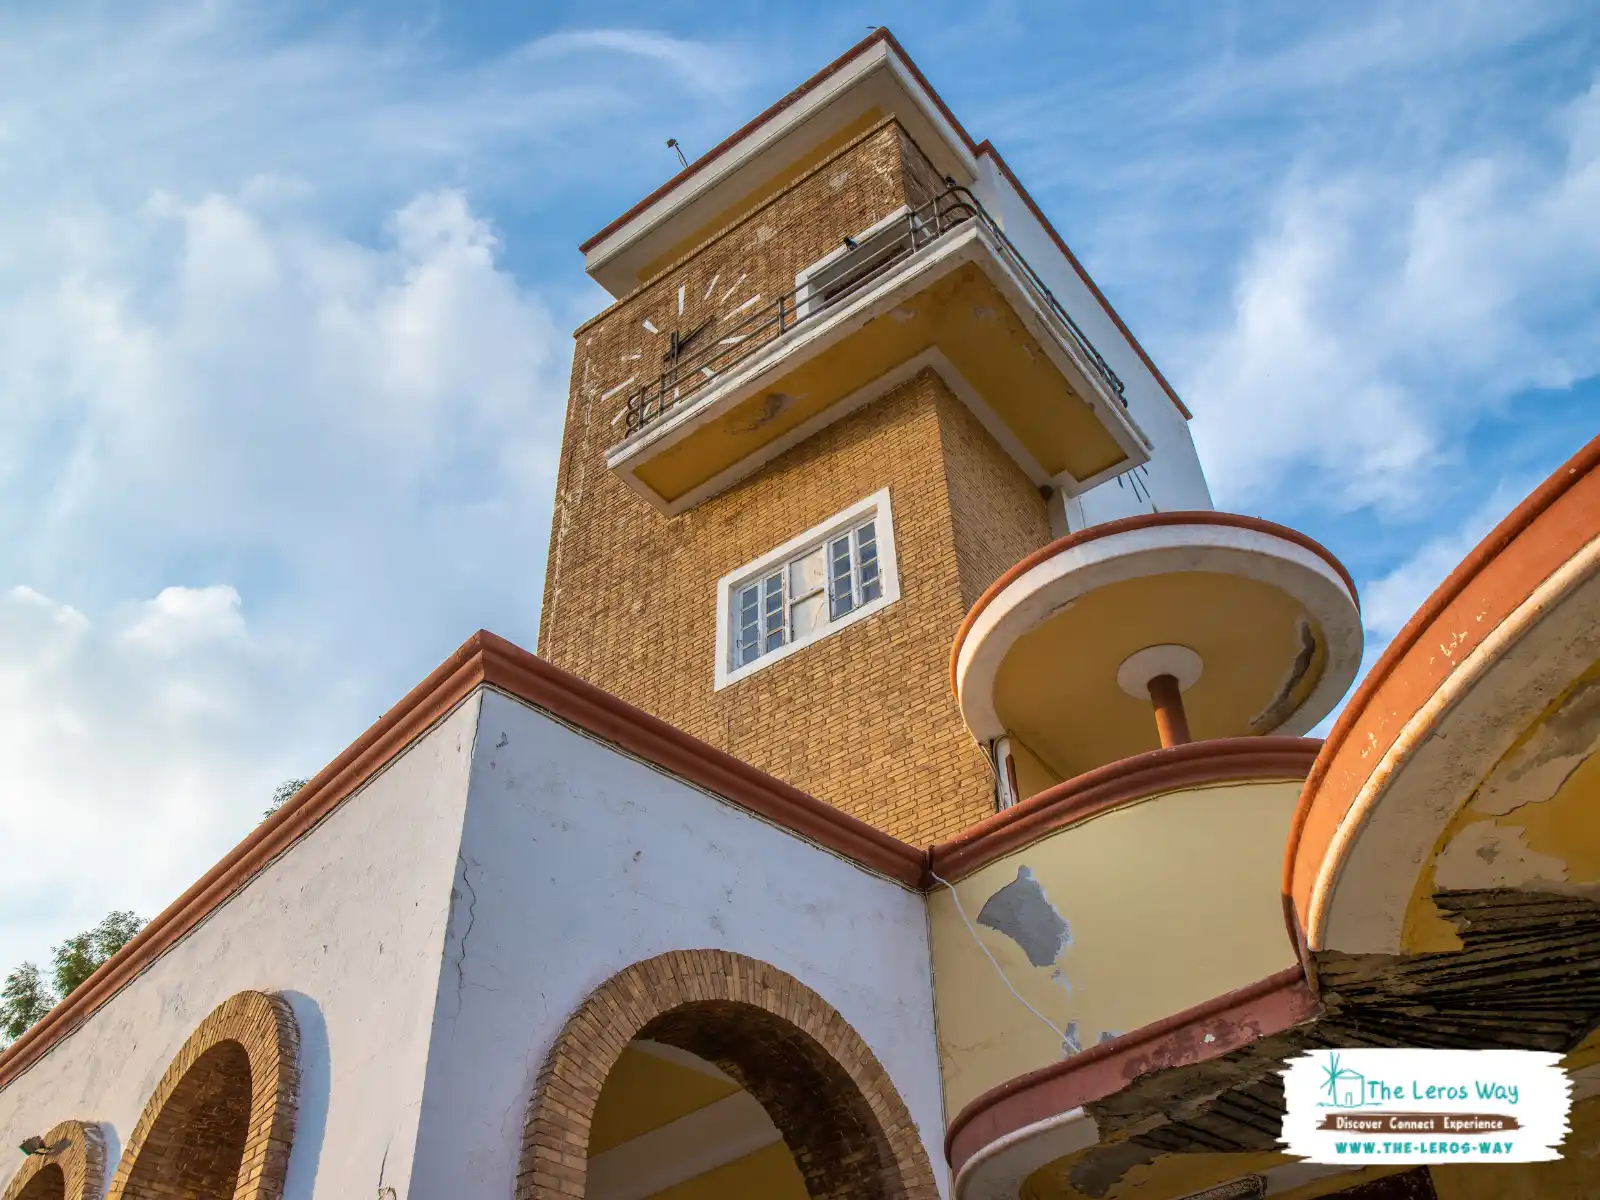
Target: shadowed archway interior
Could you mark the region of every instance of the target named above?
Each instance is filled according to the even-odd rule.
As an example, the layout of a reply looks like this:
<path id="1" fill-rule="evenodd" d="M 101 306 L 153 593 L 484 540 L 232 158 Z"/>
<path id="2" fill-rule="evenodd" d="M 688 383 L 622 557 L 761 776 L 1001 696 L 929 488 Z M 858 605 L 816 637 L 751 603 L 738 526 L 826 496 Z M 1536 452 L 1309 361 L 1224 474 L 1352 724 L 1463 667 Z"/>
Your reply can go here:
<path id="1" fill-rule="evenodd" d="M 172 1197 L 225 1200 L 234 1196 L 249 1132 L 252 1086 L 248 1054 L 240 1042 L 224 1041 L 207 1050 L 188 1070 L 157 1117 L 121 1195 L 126 1200 L 168 1200 Z"/>
<path id="2" fill-rule="evenodd" d="M 16 1196 L 16 1200 L 66 1200 L 66 1181 L 64 1173 L 58 1165 L 52 1163 L 47 1165 L 35 1174 Z"/>
<path id="3" fill-rule="evenodd" d="M 638 1037 L 683 1049 L 719 1067 L 759 1102 L 783 1138 L 812 1197 L 882 1197 L 888 1200 L 905 1196 L 889 1147 L 860 1089 L 835 1059 L 812 1037 L 773 1014 L 751 1004 L 720 1000 L 687 1003 L 659 1016 L 641 1030 Z"/>
<path id="4" fill-rule="evenodd" d="M 862 1037 L 832 1005 L 798 979 L 764 962 L 723 950 L 676 950 L 634 963 L 600 985 L 568 1019 L 540 1071 L 525 1127 L 517 1200 L 550 1200 L 606 1194 L 648 1195 L 639 1176 L 591 1178 L 591 1139 L 601 1092 L 631 1047 L 655 1045 L 660 1053 L 681 1055 L 723 1081 L 722 1095 L 740 1091 L 770 1140 L 781 1139 L 793 1161 L 795 1185 L 817 1199 L 936 1200 L 939 1194 L 919 1130 L 884 1067 Z M 615 1140 L 600 1138 L 610 1160 L 615 1165 Z M 763 1144 L 758 1130 L 752 1146 Z"/>

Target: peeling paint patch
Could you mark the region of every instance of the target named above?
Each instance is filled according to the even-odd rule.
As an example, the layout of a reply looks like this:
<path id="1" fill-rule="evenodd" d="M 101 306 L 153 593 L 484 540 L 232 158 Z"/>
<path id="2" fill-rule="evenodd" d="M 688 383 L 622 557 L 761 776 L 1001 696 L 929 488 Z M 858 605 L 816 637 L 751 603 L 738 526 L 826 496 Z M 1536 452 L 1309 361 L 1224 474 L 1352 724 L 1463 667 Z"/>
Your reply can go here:
<path id="1" fill-rule="evenodd" d="M 1318 643 L 1309 623 L 1302 618 L 1297 625 L 1299 650 L 1286 678 L 1269 704 L 1249 722 L 1250 728 L 1258 731 L 1276 729 L 1290 717 L 1298 706 L 1296 693 L 1311 667 L 1316 655 Z"/>
<path id="2" fill-rule="evenodd" d="M 1031 964 L 1040 967 L 1052 966 L 1062 951 L 1072 940 L 1070 925 L 1049 900 L 1043 888 L 1029 867 L 1019 866 L 1016 878 L 993 894 L 985 904 L 977 917 L 978 923 L 1010 938 L 1021 948 Z"/>
<path id="3" fill-rule="evenodd" d="M 1438 888 L 1449 891 L 1501 888 L 1524 888 L 1534 884 L 1553 890 L 1568 879 L 1567 864 L 1561 859 L 1534 851 L 1524 841 L 1525 830 L 1520 826 L 1504 826 L 1491 821 L 1479 821 L 1460 830 L 1435 861 L 1435 881 Z"/>
<path id="4" fill-rule="evenodd" d="M 1592 680 L 1571 691 L 1519 746 L 1515 747 L 1488 776 L 1471 803 L 1471 810 L 1492 815 L 1505 815 L 1526 803 L 1545 800 L 1555 794 L 1576 769 L 1600 748 L 1600 680 Z"/>

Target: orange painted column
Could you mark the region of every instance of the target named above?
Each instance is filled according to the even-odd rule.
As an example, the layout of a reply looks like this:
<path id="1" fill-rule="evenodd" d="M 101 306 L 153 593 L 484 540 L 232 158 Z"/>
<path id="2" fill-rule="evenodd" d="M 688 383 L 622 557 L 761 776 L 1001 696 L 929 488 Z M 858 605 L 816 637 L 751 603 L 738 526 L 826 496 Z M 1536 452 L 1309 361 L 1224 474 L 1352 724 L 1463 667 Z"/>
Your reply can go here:
<path id="1" fill-rule="evenodd" d="M 1151 678 L 1147 685 L 1154 709 L 1161 746 L 1165 748 L 1192 741 L 1177 679 L 1172 674 L 1162 674 Z"/>

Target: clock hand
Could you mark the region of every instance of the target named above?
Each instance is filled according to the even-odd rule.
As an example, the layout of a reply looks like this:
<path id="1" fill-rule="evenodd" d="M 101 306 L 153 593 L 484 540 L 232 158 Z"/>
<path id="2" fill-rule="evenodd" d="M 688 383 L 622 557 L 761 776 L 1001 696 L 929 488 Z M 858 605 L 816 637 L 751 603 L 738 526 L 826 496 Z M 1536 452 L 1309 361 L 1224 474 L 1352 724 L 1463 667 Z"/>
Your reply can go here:
<path id="1" fill-rule="evenodd" d="M 715 318 L 709 316 L 697 326 L 686 333 L 674 332 L 667 352 L 663 357 L 665 361 L 675 361 L 690 342 L 707 328 Z"/>

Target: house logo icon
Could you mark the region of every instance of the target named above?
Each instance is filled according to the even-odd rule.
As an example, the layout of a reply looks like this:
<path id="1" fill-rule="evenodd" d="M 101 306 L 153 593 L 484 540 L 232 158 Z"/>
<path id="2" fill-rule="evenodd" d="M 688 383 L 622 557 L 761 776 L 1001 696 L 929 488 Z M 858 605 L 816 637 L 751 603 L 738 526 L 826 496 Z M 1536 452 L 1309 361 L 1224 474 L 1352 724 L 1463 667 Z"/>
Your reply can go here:
<path id="1" fill-rule="evenodd" d="M 1366 1097 L 1366 1083 L 1364 1075 L 1352 1069 L 1342 1066 L 1340 1055 L 1335 1052 L 1329 1054 L 1323 1068 L 1323 1098 L 1320 1102 L 1319 1107 L 1347 1109 L 1363 1107 L 1368 1104 Z"/>

